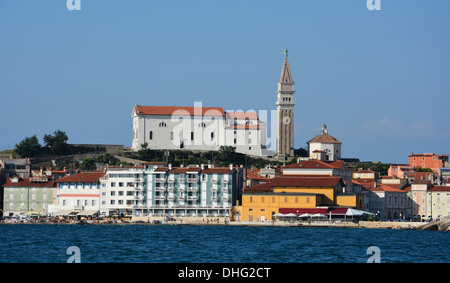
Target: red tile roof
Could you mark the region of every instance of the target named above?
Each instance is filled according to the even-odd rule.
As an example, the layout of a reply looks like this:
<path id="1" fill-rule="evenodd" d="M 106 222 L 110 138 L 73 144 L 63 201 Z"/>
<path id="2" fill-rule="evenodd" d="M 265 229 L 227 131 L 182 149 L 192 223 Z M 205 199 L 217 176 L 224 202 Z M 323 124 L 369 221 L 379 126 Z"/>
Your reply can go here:
<path id="1" fill-rule="evenodd" d="M 11 178 L 8 178 L 3 186 L 6 187 L 55 187 L 55 181 L 44 178 L 41 180 L 48 180 L 46 181 L 39 181 L 37 180 L 41 178 L 20 178 L 19 177 L 18 182 L 11 182 Z"/>
<path id="2" fill-rule="evenodd" d="M 342 178 L 338 177 L 325 176 L 317 177 L 292 177 L 280 176 L 271 179 L 266 183 L 246 188 L 245 187 L 245 191 L 269 191 L 276 187 L 336 187 L 339 183 L 343 184 Z"/>
<path id="3" fill-rule="evenodd" d="M 205 174 L 231 174 L 233 171 L 228 167 L 214 167 L 212 168 L 206 168 L 200 173 Z M 234 168 L 233 169 L 234 171 Z"/>
<path id="4" fill-rule="evenodd" d="M 431 191 L 450 191 L 450 186 L 435 186 L 430 189 L 428 190 Z"/>
<path id="5" fill-rule="evenodd" d="M 139 105 L 135 107 L 136 114 L 143 115 L 172 115 L 195 116 L 225 116 L 223 108 L 219 107 L 196 107 L 174 106 L 141 106 Z"/>
<path id="6" fill-rule="evenodd" d="M 344 161 L 330 161 L 310 160 L 305 160 L 307 161 L 302 161 L 298 163 L 288 165 L 281 167 L 285 169 L 291 168 L 295 168 L 299 169 L 304 168 L 308 168 L 327 169 L 331 168 L 338 169 L 342 169 L 343 165 L 344 165 Z"/>
<path id="7" fill-rule="evenodd" d="M 343 143 L 339 141 L 332 136 L 328 134 L 320 134 L 318 135 L 308 142 L 309 143 L 332 143 L 341 144 Z"/>
<path id="8" fill-rule="evenodd" d="M 375 188 L 370 188 L 370 191 L 376 192 L 379 191 L 399 192 L 406 192 L 403 190 L 399 189 L 399 185 L 395 185 L 381 184 L 377 184 L 377 187 Z"/>
<path id="9" fill-rule="evenodd" d="M 63 177 L 57 180 L 58 183 L 64 182 L 81 183 L 91 183 L 100 182 L 100 178 L 104 176 L 106 174 L 103 172 L 83 172 L 73 175 L 71 175 Z"/>
<path id="10" fill-rule="evenodd" d="M 257 120 L 258 118 L 258 116 L 256 112 L 244 112 L 240 111 L 234 112 L 227 111 L 226 114 L 230 116 L 231 119 L 242 119 Z"/>

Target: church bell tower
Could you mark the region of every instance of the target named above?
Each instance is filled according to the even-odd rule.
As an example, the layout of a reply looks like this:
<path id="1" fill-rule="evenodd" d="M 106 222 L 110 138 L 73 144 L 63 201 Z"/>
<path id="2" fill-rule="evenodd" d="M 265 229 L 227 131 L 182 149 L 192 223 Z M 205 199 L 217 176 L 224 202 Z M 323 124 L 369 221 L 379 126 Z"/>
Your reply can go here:
<path id="1" fill-rule="evenodd" d="M 288 60 L 288 51 L 284 50 L 285 56 L 279 83 L 278 84 L 277 99 L 276 103 L 277 109 L 277 156 L 279 160 L 288 160 L 289 158 L 294 156 L 294 108 L 295 104 L 294 97 L 294 85 Z"/>

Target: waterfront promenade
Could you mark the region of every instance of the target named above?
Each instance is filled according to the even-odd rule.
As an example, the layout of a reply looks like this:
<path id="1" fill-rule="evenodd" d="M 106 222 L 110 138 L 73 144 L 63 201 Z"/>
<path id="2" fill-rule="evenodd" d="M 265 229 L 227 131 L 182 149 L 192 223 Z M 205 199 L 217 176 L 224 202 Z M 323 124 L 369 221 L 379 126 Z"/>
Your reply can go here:
<path id="1" fill-rule="evenodd" d="M 281 227 L 304 227 L 351 228 L 385 229 L 422 230 L 420 228 L 430 224 L 427 222 L 400 222 L 378 221 L 358 221 L 360 222 L 342 221 L 333 222 L 327 221 L 303 221 L 299 222 L 281 221 L 283 220 L 261 222 L 253 221 L 225 221 L 225 218 L 178 218 L 175 220 L 167 221 L 162 217 L 140 217 L 125 221 L 119 220 L 88 220 L 78 221 L 76 220 L 68 221 L 2 221 L 0 224 L 58 224 L 77 225 L 81 224 L 90 225 L 172 225 L 207 225 L 211 226 L 218 225 L 266 227 L 274 226 Z M 444 230 L 450 231 L 450 227 L 449 227 Z"/>

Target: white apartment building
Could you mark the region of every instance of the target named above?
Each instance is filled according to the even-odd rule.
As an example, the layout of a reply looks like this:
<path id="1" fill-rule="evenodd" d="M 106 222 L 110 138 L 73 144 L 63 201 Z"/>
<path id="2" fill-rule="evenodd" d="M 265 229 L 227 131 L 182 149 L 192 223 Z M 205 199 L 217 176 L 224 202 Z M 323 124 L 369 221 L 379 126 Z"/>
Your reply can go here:
<path id="1" fill-rule="evenodd" d="M 104 174 L 103 172 L 84 172 L 60 178 L 56 181 L 58 185 L 58 189 L 56 201 L 56 204 L 49 206 L 49 213 L 55 216 L 97 216 L 99 213 L 100 205 L 99 201 L 100 191 L 100 180 Z"/>
<path id="2" fill-rule="evenodd" d="M 222 217 L 231 216 L 232 206 L 240 200 L 243 181 L 243 168 L 228 167 L 198 166 L 177 167 L 167 166 L 154 166 L 149 164 L 144 166 L 128 167 L 109 167 L 101 180 L 100 215 L 126 217 L 136 216 L 185 217 Z"/>
<path id="3" fill-rule="evenodd" d="M 144 166 L 137 166 L 135 167 L 108 167 L 104 175 L 100 181 L 101 185 L 100 202 L 100 215 L 105 216 L 132 217 L 132 212 L 134 207 L 141 206 L 147 202 L 145 198 L 146 194 L 145 191 L 147 187 L 145 183 Z"/>

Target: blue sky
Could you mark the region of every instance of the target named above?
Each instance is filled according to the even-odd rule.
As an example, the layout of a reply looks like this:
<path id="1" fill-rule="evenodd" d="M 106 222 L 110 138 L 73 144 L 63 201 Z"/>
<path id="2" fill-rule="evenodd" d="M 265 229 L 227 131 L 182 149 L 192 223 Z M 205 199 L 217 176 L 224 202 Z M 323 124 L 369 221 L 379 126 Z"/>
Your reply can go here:
<path id="1" fill-rule="evenodd" d="M 26 137 L 36 134 L 42 142 L 43 135 L 59 129 L 68 133 L 70 143 L 98 143 L 131 145 L 132 133 L 131 111 L 136 102 L 141 105 L 193 106 L 195 102 L 202 102 L 203 106 L 219 106 L 227 110 L 275 110 L 277 84 L 281 71 L 285 48 L 289 49 L 289 59 L 295 86 L 295 147 L 302 147 L 319 132 L 322 124 L 326 124 L 330 134 L 342 142 L 342 156 L 383 162 L 406 163 L 409 153 L 433 152 L 449 154 L 450 134 L 450 21 L 448 15 L 450 0 L 381 0 L 381 11 L 368 11 L 365 0 L 226 0 L 164 0 L 81 0 L 81 11 L 68 11 L 65 0 L 1 0 L 0 5 L 0 107 L 2 115 L 0 126 L 0 150 L 12 147 Z"/>

